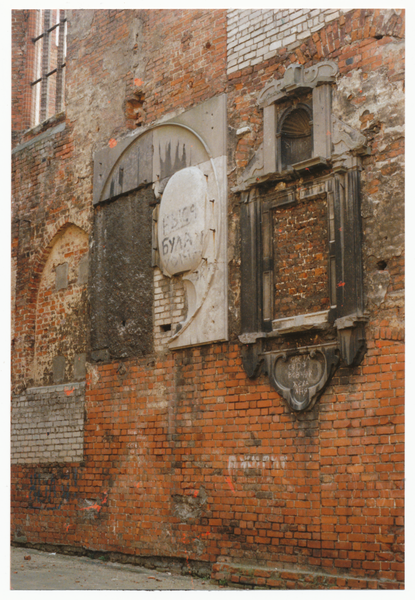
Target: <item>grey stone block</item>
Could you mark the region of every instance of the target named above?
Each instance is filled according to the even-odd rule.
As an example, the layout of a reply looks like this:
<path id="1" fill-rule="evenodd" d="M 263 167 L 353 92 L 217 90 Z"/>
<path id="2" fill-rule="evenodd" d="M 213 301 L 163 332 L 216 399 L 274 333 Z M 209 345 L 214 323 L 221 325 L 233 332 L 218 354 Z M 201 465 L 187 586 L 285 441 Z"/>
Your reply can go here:
<path id="1" fill-rule="evenodd" d="M 74 378 L 77 379 L 85 379 L 86 373 L 86 356 L 85 352 L 80 354 L 76 354 L 74 360 Z"/>
<path id="2" fill-rule="evenodd" d="M 64 263 L 62 264 L 57 266 L 56 269 L 56 274 L 55 287 L 56 291 L 67 288 L 68 286 L 68 263 Z"/>
<path id="3" fill-rule="evenodd" d="M 78 270 L 78 282 L 77 280 L 78 285 L 83 285 L 87 283 L 88 281 L 88 255 L 82 257 L 79 263 Z"/>
<path id="4" fill-rule="evenodd" d="M 64 380 L 65 372 L 65 357 L 63 356 L 57 356 L 53 358 L 53 363 L 52 367 L 53 379 L 54 383 L 59 383 L 63 381 Z"/>

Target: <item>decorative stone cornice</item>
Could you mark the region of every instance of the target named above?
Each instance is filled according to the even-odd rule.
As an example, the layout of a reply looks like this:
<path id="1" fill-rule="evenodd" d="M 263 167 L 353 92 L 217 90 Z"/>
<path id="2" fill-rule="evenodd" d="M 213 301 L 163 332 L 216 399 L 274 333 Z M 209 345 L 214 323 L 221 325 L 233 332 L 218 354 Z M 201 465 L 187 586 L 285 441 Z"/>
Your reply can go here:
<path id="1" fill-rule="evenodd" d="M 334 83 L 338 70 L 337 64 L 332 61 L 325 61 L 306 69 L 301 64 L 292 64 L 286 70 L 282 79 L 278 80 L 273 80 L 267 84 L 259 95 L 258 100 L 258 105 L 263 108 L 282 99 L 288 95 L 306 91 L 308 89 L 312 89 L 324 83 Z"/>

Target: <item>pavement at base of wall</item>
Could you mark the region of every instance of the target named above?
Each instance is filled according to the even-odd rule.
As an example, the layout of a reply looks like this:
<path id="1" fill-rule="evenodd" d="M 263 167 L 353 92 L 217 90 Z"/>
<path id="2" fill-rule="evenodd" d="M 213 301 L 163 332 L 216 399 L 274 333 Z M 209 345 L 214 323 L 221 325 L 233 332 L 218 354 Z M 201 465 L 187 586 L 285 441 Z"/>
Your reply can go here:
<path id="1" fill-rule="evenodd" d="M 190 590 L 207 590 L 224 591 L 231 588 L 222 587 L 210 580 L 204 580 L 196 577 L 180 575 L 173 572 L 154 570 L 135 565 L 106 562 L 85 557 L 71 556 L 40 551 L 29 548 L 11 546 L 11 590 L 18 590 Z"/>

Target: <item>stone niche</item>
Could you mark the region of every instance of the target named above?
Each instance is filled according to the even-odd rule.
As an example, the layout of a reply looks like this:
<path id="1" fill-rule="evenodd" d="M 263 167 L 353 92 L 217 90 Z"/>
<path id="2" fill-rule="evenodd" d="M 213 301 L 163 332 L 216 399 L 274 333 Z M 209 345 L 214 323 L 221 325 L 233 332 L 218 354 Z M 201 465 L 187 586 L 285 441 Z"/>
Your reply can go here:
<path id="1" fill-rule="evenodd" d="M 167 347 L 176 348 L 227 340 L 227 311 L 226 204 L 226 95 L 221 95 L 175 117 L 145 128 L 99 152 L 94 157 L 94 195 L 95 215 L 91 254 L 90 282 L 92 359 L 100 360 L 144 354 Z"/>
<path id="2" fill-rule="evenodd" d="M 242 276 L 241 290 L 242 354 L 244 367 L 249 377 L 256 377 L 262 370 L 268 374 L 271 385 L 283 396 L 292 411 L 302 411 L 311 408 L 322 393 L 340 361 L 351 367 L 361 361 L 365 351 L 363 282 L 361 253 L 362 235 L 359 188 L 360 184 L 361 156 L 366 152 L 365 137 L 342 121 L 332 111 L 332 89 L 336 82 L 337 64 L 327 60 L 308 69 L 296 64 L 289 66 L 282 79 L 270 81 L 259 95 L 258 104 L 263 108 L 264 128 L 264 141 L 243 173 L 234 189 L 241 197 L 241 244 Z"/>

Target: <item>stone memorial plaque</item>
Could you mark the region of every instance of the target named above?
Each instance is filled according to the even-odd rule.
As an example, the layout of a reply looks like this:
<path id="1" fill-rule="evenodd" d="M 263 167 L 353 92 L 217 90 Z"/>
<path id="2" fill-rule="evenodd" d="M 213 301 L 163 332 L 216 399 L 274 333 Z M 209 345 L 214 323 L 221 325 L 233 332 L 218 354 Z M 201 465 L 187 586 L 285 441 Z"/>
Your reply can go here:
<path id="1" fill-rule="evenodd" d="M 276 353 L 270 352 L 265 356 L 270 382 L 274 387 L 284 398 L 292 410 L 299 411 L 312 408 L 317 399 L 327 384 L 339 361 L 337 343 L 335 343 L 309 349 L 305 348 Z"/>
<path id="2" fill-rule="evenodd" d="M 281 387 L 283 387 L 290 391 L 297 401 L 302 402 L 309 399 L 309 389 L 319 383 L 323 376 L 325 368 L 324 359 L 323 355 L 316 355 L 312 358 L 309 354 L 304 355 L 298 355 L 292 356 L 286 359 L 279 357 L 276 362 L 274 368 L 275 378 Z"/>
<path id="3" fill-rule="evenodd" d="M 175 173 L 171 178 L 166 186 L 160 208 L 158 224 L 158 232 L 160 259 L 164 271 L 171 276 L 175 274 L 195 270 L 203 257 L 204 242 L 206 238 L 206 216 L 207 184 L 205 175 L 196 167 L 189 167 Z"/>

